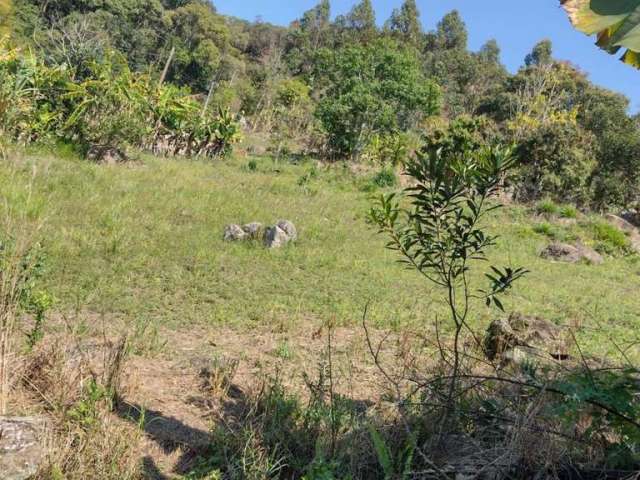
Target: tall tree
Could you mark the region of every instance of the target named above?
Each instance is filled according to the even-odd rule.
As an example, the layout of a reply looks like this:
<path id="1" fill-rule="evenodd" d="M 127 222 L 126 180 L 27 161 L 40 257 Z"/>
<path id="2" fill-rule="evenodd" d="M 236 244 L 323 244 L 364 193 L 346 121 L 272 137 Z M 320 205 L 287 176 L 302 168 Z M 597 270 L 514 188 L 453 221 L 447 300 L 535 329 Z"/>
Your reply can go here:
<path id="1" fill-rule="evenodd" d="M 347 26 L 356 33 L 358 40 L 367 42 L 372 40 L 375 38 L 377 31 L 375 12 L 372 5 L 371 0 L 362 0 L 359 4 L 355 5 L 346 17 Z"/>
<path id="2" fill-rule="evenodd" d="M 318 48 L 323 32 L 325 32 L 330 24 L 330 13 L 331 9 L 329 0 L 321 0 L 315 7 L 304 13 L 300 23 L 301 30 L 309 35 L 312 48 Z"/>
<path id="3" fill-rule="evenodd" d="M 438 25 L 434 36 L 432 34 L 432 43 L 436 43 L 432 46 L 438 49 L 451 50 L 466 50 L 468 42 L 468 35 L 466 26 L 461 16 L 457 10 L 454 10 L 445 15 Z"/>
<path id="4" fill-rule="evenodd" d="M 549 65 L 553 60 L 553 47 L 552 43 L 548 38 L 537 43 L 529 54 L 525 58 L 525 65 L 529 67 L 534 66 Z"/>
<path id="5" fill-rule="evenodd" d="M 375 134 L 391 134 L 399 130 L 407 130 L 418 124 L 425 116 L 436 114 L 439 110 L 440 91 L 438 85 L 423 76 L 415 51 L 407 48 L 391 39 L 379 39 L 367 45 L 351 45 L 335 51 L 327 51 L 318 67 L 318 74 L 326 77 L 326 86 L 324 97 L 319 103 L 316 114 L 328 136 L 329 146 L 335 156 L 357 158 Z"/>
<path id="6" fill-rule="evenodd" d="M 420 13 L 415 0 L 406 0 L 399 9 L 394 9 L 390 18 L 386 23 L 385 28 L 395 34 L 406 42 L 416 46 L 420 44 L 423 36 L 423 32 L 420 20 Z"/>
<path id="7" fill-rule="evenodd" d="M 494 64 L 500 64 L 500 60 L 501 50 L 496 40 L 494 39 L 490 39 L 480 48 L 479 55 L 480 59 L 487 63 Z"/>

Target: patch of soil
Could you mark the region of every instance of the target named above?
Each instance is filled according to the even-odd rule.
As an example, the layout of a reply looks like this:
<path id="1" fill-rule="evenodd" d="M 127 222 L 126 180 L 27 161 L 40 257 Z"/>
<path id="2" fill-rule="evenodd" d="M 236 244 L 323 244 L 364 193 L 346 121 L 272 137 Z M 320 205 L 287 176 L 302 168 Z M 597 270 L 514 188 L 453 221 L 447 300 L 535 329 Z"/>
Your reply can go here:
<path id="1" fill-rule="evenodd" d="M 308 329 L 284 333 L 276 333 L 267 329 L 246 331 L 223 328 L 208 329 L 201 328 L 182 331 L 166 331 L 161 334 L 169 340 L 166 350 L 156 358 L 133 357 L 128 363 L 127 397 L 122 399 L 119 410 L 120 417 L 143 425 L 146 433 L 144 464 L 150 479 L 163 479 L 188 472 L 194 465 L 194 459 L 208 447 L 210 433 L 217 422 L 228 421 L 234 414 L 234 410 L 246 407 L 246 400 L 267 378 L 277 375 L 285 387 L 304 396 L 308 393 L 303 376 L 305 372 L 312 380 L 317 374 L 318 366 L 327 350 L 327 336 L 325 331 Z M 332 360 L 337 380 L 336 390 L 366 407 L 378 403 L 384 391 L 379 373 L 372 361 L 362 328 L 336 328 L 332 333 Z M 237 367 L 230 387 L 224 398 L 217 398 L 207 387 L 201 375 L 203 365 L 220 358 L 237 359 Z M 383 354 L 391 361 L 397 360 L 396 345 L 389 341 Z M 380 339 L 381 335 L 373 333 L 374 338 Z"/>

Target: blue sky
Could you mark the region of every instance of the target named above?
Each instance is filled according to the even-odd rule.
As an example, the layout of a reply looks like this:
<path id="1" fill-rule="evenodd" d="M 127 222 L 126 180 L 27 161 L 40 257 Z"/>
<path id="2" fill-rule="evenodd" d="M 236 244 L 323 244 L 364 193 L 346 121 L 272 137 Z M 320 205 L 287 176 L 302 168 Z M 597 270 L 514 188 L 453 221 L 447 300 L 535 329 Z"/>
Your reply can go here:
<path id="1" fill-rule="evenodd" d="M 460 11 L 469 29 L 470 49 L 477 50 L 487 39 L 496 38 L 502 49 L 502 61 L 512 71 L 516 71 L 523 62 L 524 57 L 538 40 L 548 38 L 553 41 L 556 58 L 571 60 L 587 73 L 593 82 L 625 94 L 630 98 L 633 112 L 640 111 L 640 72 L 619 62 L 617 58 L 602 52 L 593 45 L 594 40 L 574 30 L 569 23 L 557 0 L 535 0 L 530 2 L 509 0 L 417 0 L 425 29 L 431 30 L 448 10 L 456 9 Z M 260 17 L 265 21 L 280 25 L 287 25 L 317 3 L 317 0 L 212 0 L 219 12 L 250 20 Z M 379 23 L 383 23 L 389 16 L 392 10 L 401 4 L 403 0 L 373 0 Z M 331 0 L 333 16 L 348 12 L 357 0 Z"/>

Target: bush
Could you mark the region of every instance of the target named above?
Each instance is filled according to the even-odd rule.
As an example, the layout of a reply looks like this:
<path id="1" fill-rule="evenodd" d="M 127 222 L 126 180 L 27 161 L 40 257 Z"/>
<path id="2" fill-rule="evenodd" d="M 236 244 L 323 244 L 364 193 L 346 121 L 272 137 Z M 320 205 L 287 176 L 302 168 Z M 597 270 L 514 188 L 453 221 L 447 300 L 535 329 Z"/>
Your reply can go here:
<path id="1" fill-rule="evenodd" d="M 32 54 L 0 44 L 0 133 L 14 141 L 25 143 L 62 140 L 72 143 L 85 154 L 93 150 L 102 153 L 112 149 L 122 152 L 129 146 L 147 148 L 157 153 L 169 153 L 177 155 L 214 157 L 228 155 L 239 137 L 239 125 L 227 111 L 220 111 L 215 114 L 202 111 L 202 107 L 186 90 L 167 85 L 159 87 L 149 76 L 131 72 L 124 58 L 112 53 L 102 62 L 93 62 L 88 68 L 87 78 L 73 81 L 64 67 L 49 67 Z"/>
<path id="2" fill-rule="evenodd" d="M 398 179 L 395 170 L 390 167 L 388 168 L 383 168 L 373 176 L 372 180 L 373 184 L 380 188 L 384 188 L 395 187 L 398 183 Z"/>
<path id="3" fill-rule="evenodd" d="M 525 201 L 536 200 L 546 196 L 556 201 L 572 202 L 582 205 L 589 205 L 592 197 L 591 184 L 591 177 L 596 165 L 596 149 L 593 135 L 581 128 L 572 116 L 560 115 L 544 123 L 525 123 L 526 127 L 521 129 L 517 152 L 520 160 L 520 166 L 515 176 L 516 197 Z"/>
<path id="4" fill-rule="evenodd" d="M 541 201 L 536 204 L 536 211 L 538 214 L 542 214 L 550 216 L 558 215 L 560 213 L 561 207 L 557 205 L 554 201 L 549 199 L 546 199 Z"/>
<path id="5" fill-rule="evenodd" d="M 389 40 L 381 40 L 365 46 L 348 46 L 335 52 L 323 50 L 318 67 L 318 77 L 329 85 L 327 92 L 316 111 L 316 115 L 328 136 L 328 148 L 335 157 L 358 159 L 375 134 L 384 135 L 409 128 L 415 121 L 439 111 L 440 90 L 435 83 L 423 78 L 418 60 L 413 52 Z"/>

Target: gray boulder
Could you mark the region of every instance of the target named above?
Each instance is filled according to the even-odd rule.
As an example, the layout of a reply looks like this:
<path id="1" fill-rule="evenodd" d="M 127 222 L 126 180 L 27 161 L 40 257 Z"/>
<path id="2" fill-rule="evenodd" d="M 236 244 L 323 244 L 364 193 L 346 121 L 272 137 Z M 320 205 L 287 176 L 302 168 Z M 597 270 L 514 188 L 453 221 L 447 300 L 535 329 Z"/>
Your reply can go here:
<path id="1" fill-rule="evenodd" d="M 507 320 L 499 319 L 492 322 L 487 331 L 484 341 L 484 347 L 485 353 L 490 360 L 500 359 L 505 363 L 521 364 L 526 361 L 561 361 L 569 359 L 569 341 L 564 330 L 549 321 L 537 317 L 514 313 Z"/>
<path id="2" fill-rule="evenodd" d="M 275 226 L 269 227 L 265 230 L 264 239 L 264 243 L 267 248 L 280 248 L 291 242 L 297 240 L 298 236 L 296 227 L 292 222 L 285 220 L 280 220 Z"/>
<path id="3" fill-rule="evenodd" d="M 223 237 L 224 241 L 238 241 L 246 239 L 248 235 L 243 229 L 243 228 L 236 224 L 232 224 L 225 226 Z"/>
<path id="4" fill-rule="evenodd" d="M 293 241 L 297 240 L 298 236 L 296 227 L 293 223 L 287 220 L 281 220 L 277 222 L 277 226 L 286 233 L 289 238 L 289 241 Z"/>
<path id="5" fill-rule="evenodd" d="M 290 240 L 290 238 L 284 230 L 277 226 L 269 227 L 265 230 L 264 239 L 264 243 L 267 248 L 280 248 L 286 245 Z"/>
<path id="6" fill-rule="evenodd" d="M 592 264 L 602 264 L 604 260 L 600 254 L 591 248 L 581 244 L 575 245 L 577 246 L 555 242 L 544 249 L 541 253 L 541 257 L 550 260 L 568 263 L 578 263 L 582 261 Z"/>
<path id="7" fill-rule="evenodd" d="M 25 480 L 35 475 L 45 456 L 45 449 L 46 423 L 43 417 L 0 417 L 0 477 L 4 480 Z"/>
<path id="8" fill-rule="evenodd" d="M 242 226 L 242 229 L 250 239 L 254 240 L 259 239 L 262 233 L 264 228 L 262 224 L 258 222 L 251 222 L 253 223 L 246 224 Z"/>

